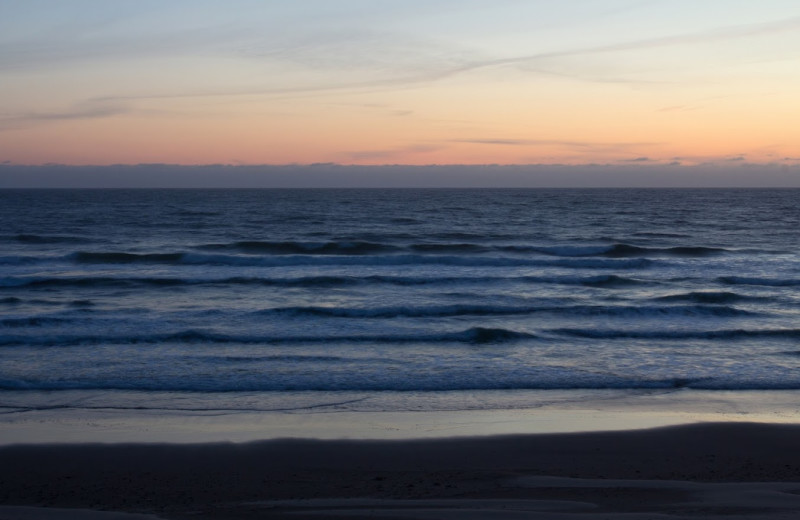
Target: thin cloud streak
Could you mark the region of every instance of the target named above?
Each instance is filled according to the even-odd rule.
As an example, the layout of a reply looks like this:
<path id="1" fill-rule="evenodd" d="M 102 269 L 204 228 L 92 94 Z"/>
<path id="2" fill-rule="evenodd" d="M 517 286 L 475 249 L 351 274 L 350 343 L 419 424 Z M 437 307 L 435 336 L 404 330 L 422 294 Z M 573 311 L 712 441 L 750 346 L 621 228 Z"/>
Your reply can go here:
<path id="1" fill-rule="evenodd" d="M 473 64 L 470 70 L 501 65 L 512 65 L 545 59 L 620 52 L 680 45 L 713 43 L 718 41 L 745 38 L 765 34 L 773 34 L 777 32 L 791 31 L 800 29 L 800 17 L 792 17 L 775 21 L 725 27 L 710 31 L 638 40 L 627 42 L 568 50 L 534 54 L 523 56 L 496 59 Z"/>
<path id="2" fill-rule="evenodd" d="M 451 140 L 451 142 L 488 145 L 513 146 L 560 146 L 574 148 L 601 148 L 605 149 L 614 148 L 625 148 L 643 146 L 655 146 L 663 144 L 655 142 L 602 142 L 569 140 L 547 139 L 514 139 L 492 138 L 479 138 L 477 139 L 457 139 Z"/>
<path id="3" fill-rule="evenodd" d="M 391 91 L 404 88 L 412 88 L 423 84 L 432 83 L 474 71 L 501 66 L 532 65 L 539 61 L 578 56 L 613 53 L 690 44 L 702 44 L 795 30 L 800 30 L 800 16 L 775 21 L 725 27 L 714 30 L 589 47 L 501 58 L 483 59 L 450 58 L 442 61 L 437 65 L 425 64 L 422 71 L 389 77 L 309 85 L 290 85 L 275 87 L 227 89 L 174 93 L 156 93 L 145 95 L 119 96 L 112 95 L 92 98 L 97 101 L 170 99 L 234 96 L 281 96 L 296 97 L 326 93 L 350 93 L 354 91 L 364 93 Z M 525 69 L 530 73 L 562 76 L 584 81 L 611 83 L 629 83 L 644 84 L 661 82 L 612 78 L 597 78 L 551 71 L 543 69 Z M 286 52 L 285 59 L 291 59 L 291 52 Z"/>
<path id="4" fill-rule="evenodd" d="M 398 157 L 404 157 L 410 154 L 422 154 L 434 152 L 444 148 L 441 146 L 418 144 L 420 145 L 414 145 L 381 150 L 366 150 L 350 152 L 345 155 L 350 159 L 356 161 L 367 160 L 389 160 Z"/>
<path id="5" fill-rule="evenodd" d="M 107 118 L 130 112 L 130 108 L 119 103 L 99 102 L 91 100 L 74 105 L 71 110 L 52 112 L 29 112 L 0 116 L 0 131 L 14 129 L 28 126 L 32 124 L 62 121 L 92 119 Z"/>
<path id="6" fill-rule="evenodd" d="M 628 159 L 623 159 L 618 162 L 623 163 L 634 163 L 638 164 L 649 163 L 660 162 L 655 160 L 648 157 L 636 157 L 638 158 Z"/>

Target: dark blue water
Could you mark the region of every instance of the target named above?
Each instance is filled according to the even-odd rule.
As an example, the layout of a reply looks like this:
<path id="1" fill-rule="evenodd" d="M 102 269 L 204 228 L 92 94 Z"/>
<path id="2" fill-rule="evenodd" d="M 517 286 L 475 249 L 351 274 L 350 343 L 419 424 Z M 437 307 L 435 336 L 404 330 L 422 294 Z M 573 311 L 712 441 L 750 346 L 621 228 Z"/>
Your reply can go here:
<path id="1" fill-rule="evenodd" d="M 147 395 L 241 395 L 265 392 L 276 398 L 291 392 L 434 392 L 462 390 L 700 388 L 704 389 L 800 389 L 800 190 L 626 190 L 122 190 L 0 191 L 0 403 L 78 389 L 125 397 L 129 406 L 148 407 Z"/>

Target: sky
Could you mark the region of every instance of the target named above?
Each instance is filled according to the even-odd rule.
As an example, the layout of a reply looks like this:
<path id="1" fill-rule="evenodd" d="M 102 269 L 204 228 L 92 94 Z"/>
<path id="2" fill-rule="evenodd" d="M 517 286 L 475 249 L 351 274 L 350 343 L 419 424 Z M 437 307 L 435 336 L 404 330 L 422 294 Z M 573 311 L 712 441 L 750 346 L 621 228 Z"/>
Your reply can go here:
<path id="1" fill-rule="evenodd" d="M 675 167 L 778 167 L 800 172 L 800 3 L 795 0 L 231 0 L 134 0 L 0 0 L 0 164 L 11 165 L 278 165 L 328 163 L 347 165 L 597 165 Z"/>

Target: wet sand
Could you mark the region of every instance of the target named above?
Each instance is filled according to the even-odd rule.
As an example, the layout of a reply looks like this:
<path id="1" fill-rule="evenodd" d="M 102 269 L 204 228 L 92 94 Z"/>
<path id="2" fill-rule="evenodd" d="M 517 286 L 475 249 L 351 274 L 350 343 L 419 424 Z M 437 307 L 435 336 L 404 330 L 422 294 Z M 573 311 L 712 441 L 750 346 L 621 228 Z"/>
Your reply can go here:
<path id="1" fill-rule="evenodd" d="M 409 440 L 274 440 L 248 443 L 182 444 L 119 444 L 17 445 L 0 447 L 0 519 L 77 518 L 104 520 L 94 510 L 146 514 L 168 519 L 347 518 L 541 519 L 786 518 L 800 518 L 800 425 L 713 423 L 627 431 Z"/>

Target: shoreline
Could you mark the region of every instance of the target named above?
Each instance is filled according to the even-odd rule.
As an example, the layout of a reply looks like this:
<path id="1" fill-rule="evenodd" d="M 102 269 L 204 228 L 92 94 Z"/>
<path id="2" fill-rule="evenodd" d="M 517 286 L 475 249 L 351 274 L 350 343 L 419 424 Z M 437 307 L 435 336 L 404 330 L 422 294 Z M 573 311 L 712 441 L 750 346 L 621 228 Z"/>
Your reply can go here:
<path id="1" fill-rule="evenodd" d="M 267 393 L 242 395 L 165 393 L 152 395 L 130 392 L 65 391 L 51 392 L 4 392 L 0 421 L 0 445 L 62 443 L 165 443 L 188 444 L 216 442 L 248 442 L 282 438 L 335 439 L 389 439 L 400 440 L 530 434 L 628 430 L 709 422 L 746 422 L 800 424 L 799 391 L 709 391 L 680 389 L 653 391 L 604 390 L 553 390 L 425 393 L 411 396 L 386 393 L 324 392 Z"/>
<path id="2" fill-rule="evenodd" d="M 655 518 L 668 513 L 675 518 L 791 518 L 800 514 L 800 451 L 796 449 L 800 425 L 726 422 L 683 425 L 640 430 L 405 440 L 331 440 L 289 439 L 239 443 L 175 444 L 49 444 L 0 446 L 0 505 L 90 509 L 156 515 L 161 518 L 334 518 L 338 517 L 457 518 L 607 518 L 609 514 L 629 514 L 635 519 Z M 0 518 L 14 518 L 8 509 L 0 508 Z"/>

